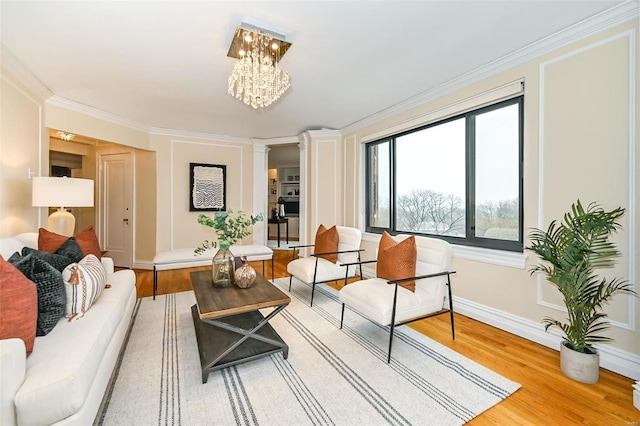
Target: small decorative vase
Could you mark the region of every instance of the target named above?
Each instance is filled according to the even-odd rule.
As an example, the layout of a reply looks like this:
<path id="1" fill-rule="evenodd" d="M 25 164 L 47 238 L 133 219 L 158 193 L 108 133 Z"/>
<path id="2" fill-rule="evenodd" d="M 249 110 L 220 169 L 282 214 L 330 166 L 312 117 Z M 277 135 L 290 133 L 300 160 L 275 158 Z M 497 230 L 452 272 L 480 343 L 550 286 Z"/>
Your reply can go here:
<path id="1" fill-rule="evenodd" d="M 235 272 L 235 284 L 240 288 L 247 288 L 251 286 L 255 282 L 256 276 L 256 272 L 254 268 L 250 266 L 245 255 L 241 257 L 242 264 Z"/>
<path id="2" fill-rule="evenodd" d="M 212 262 L 212 278 L 214 287 L 226 287 L 234 283 L 234 258 L 231 252 L 232 251 L 219 249 L 217 253 L 214 256 Z"/>

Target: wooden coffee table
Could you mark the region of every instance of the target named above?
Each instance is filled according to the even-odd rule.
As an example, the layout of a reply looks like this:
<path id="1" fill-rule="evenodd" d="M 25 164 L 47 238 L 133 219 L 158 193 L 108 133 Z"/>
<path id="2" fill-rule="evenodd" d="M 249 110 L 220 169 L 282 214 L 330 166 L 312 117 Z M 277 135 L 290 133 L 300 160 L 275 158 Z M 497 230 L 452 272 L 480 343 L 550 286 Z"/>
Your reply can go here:
<path id="1" fill-rule="evenodd" d="M 212 287 L 211 271 L 191 271 L 191 279 L 197 303 L 191 307 L 202 370 L 202 382 L 206 383 L 210 372 L 269 355 L 273 353 L 282 352 L 285 360 L 288 356 L 288 346 L 268 322 L 290 303 L 290 298 L 258 273 L 255 284 L 245 290 L 232 285 L 225 288 Z M 275 308 L 265 317 L 258 309 Z"/>

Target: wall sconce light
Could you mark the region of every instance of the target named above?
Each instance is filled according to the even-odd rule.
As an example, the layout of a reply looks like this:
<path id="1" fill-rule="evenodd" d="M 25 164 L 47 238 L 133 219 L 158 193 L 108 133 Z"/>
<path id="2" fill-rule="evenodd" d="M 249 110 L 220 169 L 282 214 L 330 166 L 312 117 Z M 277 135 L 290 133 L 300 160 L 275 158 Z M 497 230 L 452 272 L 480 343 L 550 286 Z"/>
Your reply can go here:
<path id="1" fill-rule="evenodd" d="M 70 141 L 74 139 L 75 137 L 75 135 L 74 134 L 66 133 L 58 130 L 57 135 L 60 139 L 67 141 Z"/>

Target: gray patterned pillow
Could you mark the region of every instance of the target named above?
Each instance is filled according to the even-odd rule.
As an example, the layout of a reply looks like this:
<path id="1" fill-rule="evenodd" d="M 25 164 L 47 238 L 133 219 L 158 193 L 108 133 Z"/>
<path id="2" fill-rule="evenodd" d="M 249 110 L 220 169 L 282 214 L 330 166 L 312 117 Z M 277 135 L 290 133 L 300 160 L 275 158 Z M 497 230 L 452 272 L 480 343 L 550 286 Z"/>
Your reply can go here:
<path id="1" fill-rule="evenodd" d="M 54 253 L 70 258 L 72 263 L 78 262 L 84 258 L 84 254 L 80 246 L 75 237 L 70 237 L 57 249 L 56 249 Z"/>
<path id="2" fill-rule="evenodd" d="M 22 252 L 22 257 L 32 254 L 42 260 L 54 267 L 57 270 L 61 272 L 70 264 L 74 262 L 72 258 L 62 255 L 54 253 L 50 253 L 38 250 L 28 247 L 23 247 Z"/>
<path id="3" fill-rule="evenodd" d="M 66 295 L 61 272 L 57 270 L 52 266 L 37 257 L 32 253 L 18 259 L 13 265 L 19 270 L 28 278 L 36 284 L 38 299 L 38 315 L 36 331 L 36 336 L 42 336 L 48 334 L 55 326 L 60 319 L 64 316 L 66 303 Z"/>

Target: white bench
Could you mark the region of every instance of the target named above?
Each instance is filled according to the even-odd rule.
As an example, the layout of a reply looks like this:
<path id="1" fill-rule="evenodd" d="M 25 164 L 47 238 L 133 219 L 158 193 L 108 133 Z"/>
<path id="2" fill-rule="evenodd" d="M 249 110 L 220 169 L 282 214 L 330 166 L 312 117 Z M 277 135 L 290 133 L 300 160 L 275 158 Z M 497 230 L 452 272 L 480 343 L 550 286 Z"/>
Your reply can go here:
<path id="1" fill-rule="evenodd" d="M 153 260 L 154 267 L 153 288 L 153 299 L 155 299 L 158 283 L 158 271 L 197 267 L 202 266 L 210 266 L 217 249 L 211 249 L 204 251 L 201 255 L 196 255 L 193 248 L 183 248 L 157 253 Z M 230 249 L 231 253 L 236 257 L 246 256 L 248 261 L 262 261 L 262 274 L 264 277 L 265 268 L 264 261 L 271 259 L 271 264 L 272 280 L 274 275 L 274 271 L 273 250 L 266 246 L 256 245 L 233 245 Z"/>

